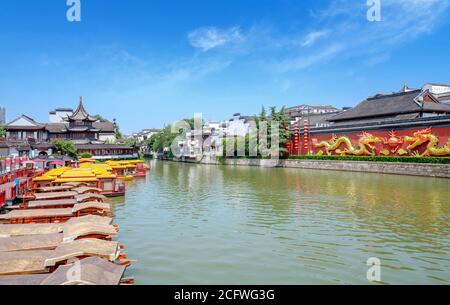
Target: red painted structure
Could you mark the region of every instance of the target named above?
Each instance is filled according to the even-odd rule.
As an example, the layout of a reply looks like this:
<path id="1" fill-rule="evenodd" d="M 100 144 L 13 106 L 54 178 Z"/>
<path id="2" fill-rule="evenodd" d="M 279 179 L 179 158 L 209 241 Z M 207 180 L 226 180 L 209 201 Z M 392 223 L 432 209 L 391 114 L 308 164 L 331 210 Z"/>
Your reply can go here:
<path id="1" fill-rule="evenodd" d="M 1 161 L 0 184 L 0 208 L 5 205 L 6 201 L 10 201 L 13 200 L 19 196 L 23 195 L 31 188 L 32 178 L 42 174 L 42 171 L 38 171 L 34 169 L 27 166 L 30 163 L 26 157 L 8 157 Z"/>
<path id="2" fill-rule="evenodd" d="M 304 128 L 298 132 L 298 136 L 304 136 L 304 142 L 300 151 L 296 154 L 294 149 L 291 151 L 291 155 L 307 155 L 311 151 L 313 155 L 322 154 L 326 155 L 325 149 L 315 147 L 315 144 L 325 141 L 329 141 L 333 138 L 348 137 L 355 148 L 359 148 L 360 135 L 364 132 L 369 133 L 375 137 L 377 137 L 382 141 L 372 144 L 375 148 L 376 155 L 383 156 L 382 152 L 388 150 L 390 156 L 412 156 L 416 154 L 422 154 L 427 148 L 427 143 L 423 144 L 411 151 L 406 148 L 412 143 L 405 140 L 405 137 L 414 137 L 414 133 L 420 130 L 431 128 L 431 133 L 435 135 L 439 140 L 438 148 L 444 147 L 450 139 L 450 116 L 445 117 L 423 118 L 414 120 L 398 122 L 389 122 L 369 124 L 365 126 L 332 126 L 324 128 Z M 291 142 L 295 146 L 297 135 L 296 128 L 294 127 L 292 131 Z M 307 144 L 306 140 L 307 136 L 311 137 Z M 406 154 L 399 154 L 402 150 L 406 151 Z M 337 152 L 331 152 L 331 155 L 337 155 Z M 342 145 L 341 149 L 345 149 L 345 145 Z"/>

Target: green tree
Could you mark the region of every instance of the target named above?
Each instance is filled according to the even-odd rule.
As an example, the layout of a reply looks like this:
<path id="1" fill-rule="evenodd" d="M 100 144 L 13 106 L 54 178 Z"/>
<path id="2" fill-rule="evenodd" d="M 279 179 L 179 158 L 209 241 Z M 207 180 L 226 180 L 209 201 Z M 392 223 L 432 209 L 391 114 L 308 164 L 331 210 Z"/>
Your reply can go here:
<path id="1" fill-rule="evenodd" d="M 159 133 L 154 133 L 156 134 L 152 134 L 152 135 L 147 141 L 147 146 L 149 150 L 149 151 L 153 151 L 153 146 L 155 142 L 159 136 Z"/>
<path id="2" fill-rule="evenodd" d="M 137 145 L 137 143 L 135 139 L 131 137 L 126 139 L 123 142 L 124 144 L 132 147 L 136 147 Z"/>
<path id="3" fill-rule="evenodd" d="M 100 122 L 109 122 L 109 120 L 101 116 L 101 115 L 98 114 L 93 117 L 97 118 Z"/>
<path id="4" fill-rule="evenodd" d="M 116 139 L 119 140 L 123 139 L 123 136 L 120 130 L 120 128 L 115 118 L 113 120 L 115 135 Z"/>
<path id="5" fill-rule="evenodd" d="M 264 106 L 262 106 L 262 110 L 258 116 L 254 115 L 257 127 L 259 130 L 261 122 L 267 122 L 267 142 L 270 147 L 271 141 L 271 123 L 275 122 L 279 124 L 279 152 L 282 157 L 287 155 L 286 145 L 290 140 L 291 135 L 290 128 L 290 124 L 289 119 L 285 112 L 285 107 L 282 107 L 278 112 L 275 106 L 270 107 L 270 113 L 268 116 Z M 262 139 L 258 138 L 258 142 Z"/>
<path id="6" fill-rule="evenodd" d="M 57 152 L 62 155 L 67 155 L 73 158 L 77 159 L 78 154 L 77 153 L 77 149 L 73 143 L 73 142 L 66 140 L 61 140 L 56 140 L 54 143 L 56 152 Z"/>
<path id="7" fill-rule="evenodd" d="M 194 128 L 194 124 L 195 126 L 194 119 L 195 118 L 191 118 L 189 119 L 184 119 L 184 121 L 186 121 L 190 126 L 193 131 Z"/>
<path id="8" fill-rule="evenodd" d="M 0 126 L 0 138 L 5 138 L 6 136 L 6 131 L 4 127 L 2 126 Z"/>
<path id="9" fill-rule="evenodd" d="M 261 111 L 259 115 L 259 120 L 266 120 L 267 116 L 265 107 L 263 105 Z"/>
<path id="10" fill-rule="evenodd" d="M 153 151 L 157 152 L 161 152 L 166 148 L 170 148 L 174 139 L 183 131 L 180 131 L 180 133 L 172 133 L 172 126 L 170 125 L 166 125 L 161 132 L 156 134 L 152 136 L 149 142 L 150 147 L 149 145 L 149 148 Z"/>
<path id="11" fill-rule="evenodd" d="M 87 152 L 85 152 L 81 154 L 80 157 L 83 158 L 91 158 L 92 156 L 92 154 Z"/>

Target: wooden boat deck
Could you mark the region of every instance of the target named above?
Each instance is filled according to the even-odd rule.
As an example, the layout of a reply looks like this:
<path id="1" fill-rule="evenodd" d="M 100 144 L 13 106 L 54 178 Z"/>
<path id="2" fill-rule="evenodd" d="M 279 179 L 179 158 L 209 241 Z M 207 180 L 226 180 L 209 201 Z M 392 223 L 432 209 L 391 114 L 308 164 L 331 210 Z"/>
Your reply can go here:
<path id="1" fill-rule="evenodd" d="M 58 262 L 77 257 L 97 256 L 108 260 L 113 262 L 117 259 L 120 252 L 118 242 L 114 241 L 106 241 L 98 239 L 81 239 L 83 240 L 78 240 L 68 243 L 63 243 L 58 246 L 50 256 L 46 258 L 45 263 L 45 267 L 55 266 Z"/>
<path id="2" fill-rule="evenodd" d="M 61 186 L 67 186 L 76 187 L 87 186 L 90 184 L 83 182 L 64 182 L 66 183 L 62 183 Z"/>
<path id="3" fill-rule="evenodd" d="M 102 216 L 106 216 L 110 215 L 110 205 L 105 203 L 97 202 L 86 202 L 77 204 L 72 208 L 46 209 L 32 209 L 14 210 L 6 214 L 0 215 L 0 221 L 6 222 L 11 224 L 18 223 L 26 223 L 28 222 L 39 223 L 66 222 L 69 218 L 82 216 L 88 214 L 93 214 Z"/>
<path id="4" fill-rule="evenodd" d="M 93 215 L 88 215 L 84 216 L 71 218 L 65 223 L 59 224 L 61 223 L 33 224 L 0 224 L 0 238 L 15 236 L 38 235 L 70 232 L 65 235 L 65 237 L 74 236 L 79 236 L 88 229 L 79 229 L 80 231 L 77 235 L 73 228 L 88 228 L 92 227 L 92 234 L 111 233 L 111 227 L 114 228 L 111 224 L 112 222 L 112 218 Z M 99 232 L 98 231 L 101 227 L 103 231 Z"/>
<path id="5" fill-rule="evenodd" d="M 33 235 L 21 236 L 17 236 L 6 238 L 0 238 L 0 252 L 22 251 L 41 250 L 50 250 L 55 248 L 62 243 L 63 239 L 63 234 L 59 233 L 52 233 L 54 234 Z"/>
<path id="6" fill-rule="evenodd" d="M 102 210 L 109 212 L 111 208 L 110 204 L 109 203 L 90 201 L 92 202 L 85 202 L 74 205 L 73 209 L 73 213 L 76 213 L 83 210 L 88 209 L 93 209 L 91 208 Z"/>
<path id="7" fill-rule="evenodd" d="M 73 188 L 72 190 L 78 193 L 78 194 L 93 193 L 100 194 L 98 193 L 102 192 L 102 189 L 93 187 L 82 186 L 82 187 Z"/>
<path id="8" fill-rule="evenodd" d="M 118 285 L 123 277 L 126 267 L 117 265 L 97 257 L 89 257 L 79 261 L 80 267 L 80 273 L 78 277 L 68 279 L 67 274 L 70 274 L 70 270 L 73 266 L 73 264 L 60 266 L 54 273 L 50 274 L 14 275 L 4 276 L 0 277 L 0 285 Z"/>
<path id="9" fill-rule="evenodd" d="M 74 197 L 78 202 L 95 201 L 103 202 L 106 200 L 106 196 L 99 194 L 88 193 L 84 194 L 81 194 L 77 195 Z"/>
<path id="10" fill-rule="evenodd" d="M 115 227 L 111 225 L 88 223 L 78 223 L 63 226 L 62 233 L 38 234 L 14 236 L 0 238 L 0 252 L 22 251 L 41 250 L 49 250 L 57 248 L 61 243 L 68 242 L 83 238 L 94 238 L 110 240 L 113 237 L 117 236 L 117 231 Z"/>
<path id="11" fill-rule="evenodd" d="M 89 257 L 80 261 L 80 275 L 78 278 L 68 279 L 67 275 L 70 271 L 73 265 L 69 265 L 61 266 L 53 273 L 42 282 L 42 285 L 81 285 L 79 284 L 88 285 L 119 285 L 125 271 L 126 267 L 117 265 L 97 257 Z"/>
<path id="12" fill-rule="evenodd" d="M 61 192 L 57 192 L 41 193 L 35 193 L 34 196 L 35 200 L 43 200 L 62 199 L 75 198 L 78 194 L 77 192 L 71 191 L 65 191 Z"/>
<path id="13" fill-rule="evenodd" d="M 82 216 L 74 218 L 69 219 L 65 224 L 72 224 L 89 222 L 101 224 L 109 225 L 111 224 L 113 219 L 109 217 L 105 217 L 96 215 L 84 215 L 86 216 Z"/>
<path id="14" fill-rule="evenodd" d="M 35 190 L 40 193 L 58 192 L 69 191 L 71 191 L 74 187 L 69 185 L 65 185 L 63 186 L 58 186 L 40 187 L 36 188 Z"/>
<path id="15" fill-rule="evenodd" d="M 32 274 L 35 273 L 48 273 L 59 264 L 63 264 L 71 259 L 78 258 L 83 258 L 92 256 L 96 256 L 107 260 L 113 262 L 118 258 L 120 252 L 118 243 L 113 241 L 105 241 L 97 239 L 84 239 L 66 243 L 62 243 L 53 250 L 18 251 L 14 252 L 2 252 L 0 263 L 0 275 Z"/>
<path id="16" fill-rule="evenodd" d="M 16 220 L 20 219 L 24 220 L 27 219 L 50 218 L 57 218 L 55 219 L 67 217 L 68 218 L 73 216 L 73 208 L 63 208 L 61 209 L 34 209 L 14 210 L 8 213 L 9 214 L 0 215 L 0 220 Z"/>
<path id="17" fill-rule="evenodd" d="M 45 261 L 46 257 L 51 255 L 54 250 L 40 250 L 36 251 L 10 252 L 5 252 L 1 253 L 0 268 L 0 275 L 10 275 L 29 274 L 46 273 L 51 272 L 49 268 L 45 266 Z"/>
<path id="18" fill-rule="evenodd" d="M 94 237 L 104 239 L 106 238 L 109 239 L 118 235 L 117 229 L 112 225 L 108 224 L 94 223 L 76 223 L 72 224 L 65 224 L 63 232 L 63 240 L 65 241 L 77 239 L 85 237 Z"/>
<path id="19" fill-rule="evenodd" d="M 53 208 L 63 208 L 72 207 L 79 202 L 75 199 L 60 199 L 58 200 L 40 200 L 32 201 L 28 202 L 27 207 L 29 209 Z"/>
<path id="20" fill-rule="evenodd" d="M 15 236 L 38 235 L 41 234 L 51 234 L 58 233 L 62 232 L 62 224 L 54 224 L 0 224 L 0 238 Z"/>
<path id="21" fill-rule="evenodd" d="M 118 226 L 112 224 L 112 218 L 104 216 L 112 216 L 110 204 L 104 202 L 107 198 L 102 194 L 103 190 L 87 183 L 83 182 L 60 181 L 62 185 L 39 187 L 34 189 L 35 193 L 16 209 L 11 209 L 9 213 L 0 215 L 0 285 L 77 285 L 81 284 L 96 285 L 116 285 L 121 283 L 126 266 L 130 264 L 125 255 L 121 253 L 122 246 L 111 238 L 118 236 Z M 67 276 L 74 264 L 80 264 L 80 275 L 73 279 Z M 124 283 L 130 283 L 129 279 L 123 279 Z M 120 265 L 113 264 L 116 260 L 120 261 Z"/>
<path id="22" fill-rule="evenodd" d="M 32 274 L 28 275 L 14 275 L 0 276 L 0 286 L 18 286 L 18 285 L 22 286 L 26 285 L 27 286 L 32 286 L 41 285 L 41 283 L 49 276 L 46 274 Z"/>

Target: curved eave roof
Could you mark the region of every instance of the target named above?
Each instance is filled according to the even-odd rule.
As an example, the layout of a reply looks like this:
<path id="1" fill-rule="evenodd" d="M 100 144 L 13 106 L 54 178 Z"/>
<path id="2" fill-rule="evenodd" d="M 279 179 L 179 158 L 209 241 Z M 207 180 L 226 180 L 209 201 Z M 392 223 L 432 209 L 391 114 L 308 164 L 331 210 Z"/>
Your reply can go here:
<path id="1" fill-rule="evenodd" d="M 99 180 L 95 177 L 81 177 L 79 178 L 58 178 L 55 180 L 53 181 L 56 183 L 75 182 L 96 182 Z"/>
<path id="2" fill-rule="evenodd" d="M 77 121 L 89 121 L 94 122 L 98 120 L 98 119 L 94 117 L 89 115 L 87 111 L 85 109 L 82 101 L 80 98 L 80 102 L 77 108 L 74 113 L 70 116 L 69 115 L 68 120 Z"/>

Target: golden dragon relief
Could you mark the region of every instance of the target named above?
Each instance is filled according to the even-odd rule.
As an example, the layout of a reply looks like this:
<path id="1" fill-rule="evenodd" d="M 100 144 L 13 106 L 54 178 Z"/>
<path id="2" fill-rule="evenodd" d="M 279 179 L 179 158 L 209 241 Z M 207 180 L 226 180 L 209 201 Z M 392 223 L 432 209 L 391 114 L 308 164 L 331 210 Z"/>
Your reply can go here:
<path id="1" fill-rule="evenodd" d="M 329 141 L 323 141 L 315 145 L 316 148 L 321 148 L 325 147 L 327 155 L 331 155 L 333 151 L 341 155 L 350 155 L 361 156 L 363 155 L 372 156 L 376 155 L 375 146 L 371 144 L 382 142 L 380 138 L 376 137 L 369 133 L 363 132 L 359 137 L 358 143 L 360 147 L 356 148 L 353 145 L 353 144 L 349 138 L 344 136 L 338 138 L 335 136 Z M 346 148 L 344 150 L 340 150 L 341 145 L 345 145 Z"/>
<path id="2" fill-rule="evenodd" d="M 432 133 L 432 128 L 428 128 L 415 132 L 413 137 L 406 136 L 404 139 L 407 142 L 414 142 L 406 148 L 411 151 L 423 144 L 428 143 L 425 150 L 421 155 L 424 156 L 450 156 L 450 138 L 447 142 L 443 148 L 439 148 L 439 138 Z"/>

